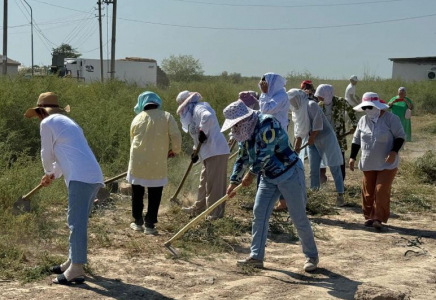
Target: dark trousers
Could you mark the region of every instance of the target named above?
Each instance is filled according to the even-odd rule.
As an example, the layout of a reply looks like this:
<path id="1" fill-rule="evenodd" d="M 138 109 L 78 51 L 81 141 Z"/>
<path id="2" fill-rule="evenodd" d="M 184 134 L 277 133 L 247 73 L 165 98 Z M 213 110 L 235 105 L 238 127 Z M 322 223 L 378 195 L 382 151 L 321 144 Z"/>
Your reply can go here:
<path id="1" fill-rule="evenodd" d="M 157 220 L 158 212 L 162 196 L 163 187 L 148 187 L 148 204 L 147 213 L 143 219 L 143 212 L 144 206 L 143 199 L 145 192 L 145 187 L 138 185 L 132 185 L 132 215 L 137 225 L 143 225 L 145 222 L 145 226 L 149 228 L 155 228 L 154 224 L 158 222 Z"/>
<path id="2" fill-rule="evenodd" d="M 341 171 L 344 182 L 345 180 L 346 174 L 345 157 L 345 152 L 342 152 L 343 160 L 343 164 L 341 166 Z M 326 178 L 326 168 L 320 168 L 320 173 L 321 179 L 324 178 Z"/>

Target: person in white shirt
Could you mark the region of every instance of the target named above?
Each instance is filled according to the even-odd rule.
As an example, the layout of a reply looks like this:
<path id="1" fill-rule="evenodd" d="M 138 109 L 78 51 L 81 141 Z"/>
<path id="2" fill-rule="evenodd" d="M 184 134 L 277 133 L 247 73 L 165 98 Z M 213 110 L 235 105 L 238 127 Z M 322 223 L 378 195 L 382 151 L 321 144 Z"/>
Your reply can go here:
<path id="1" fill-rule="evenodd" d="M 87 142 L 82 130 L 76 122 L 64 115 L 66 111 L 60 108 L 56 94 L 49 92 L 40 95 L 37 103 L 37 107 L 28 109 L 24 116 L 28 118 L 38 117 L 40 121 L 41 147 L 41 158 L 45 173 L 41 180 L 41 184 L 45 187 L 49 186 L 53 180 L 63 175 L 68 189 L 68 225 L 70 229 L 69 248 L 69 259 L 61 265 L 50 268 L 53 273 L 61 274 L 52 282 L 58 284 L 81 283 L 85 282 L 83 265 L 87 262 L 87 225 L 93 202 L 99 189 L 104 186 L 103 181 L 103 174 L 95 157 Z"/>
<path id="2" fill-rule="evenodd" d="M 187 213 L 193 215 L 197 215 L 212 205 L 226 194 L 227 184 L 227 163 L 230 152 L 227 142 L 224 136 L 220 131 L 220 126 L 214 110 L 207 102 L 200 102 L 202 98 L 201 94 L 194 92 L 184 91 L 179 93 L 176 99 L 178 106 L 177 113 L 180 117 L 183 131 L 189 132 L 194 142 L 195 149 L 202 143 L 198 156 L 194 152 L 191 158 L 193 163 L 197 162 L 200 157 L 203 165 L 200 177 L 200 183 L 197 201 L 191 207 L 183 207 L 182 210 Z M 212 211 L 208 218 L 213 219 L 222 218 L 224 214 L 225 204 L 222 204 Z"/>
<path id="3" fill-rule="evenodd" d="M 273 116 L 280 122 L 281 126 L 286 133 L 289 122 L 288 114 L 290 109 L 290 105 L 288 97 L 286 91 L 285 87 L 286 83 L 286 79 L 279 75 L 274 73 L 267 73 L 262 76 L 261 80 L 259 83 L 259 88 L 262 93 L 259 99 L 260 109 L 261 114 L 268 114 Z"/>
<path id="4" fill-rule="evenodd" d="M 360 100 L 358 96 L 356 94 L 356 86 L 358 82 L 358 79 L 356 75 L 354 75 L 350 77 L 350 83 L 347 87 L 345 93 L 345 98 L 348 103 L 352 106 L 356 106 L 360 104 Z"/>

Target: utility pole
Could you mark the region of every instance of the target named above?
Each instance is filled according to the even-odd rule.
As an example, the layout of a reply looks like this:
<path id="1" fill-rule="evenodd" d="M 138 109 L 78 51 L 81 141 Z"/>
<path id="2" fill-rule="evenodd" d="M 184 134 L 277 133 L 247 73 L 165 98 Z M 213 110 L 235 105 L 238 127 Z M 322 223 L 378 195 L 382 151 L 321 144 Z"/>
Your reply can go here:
<path id="1" fill-rule="evenodd" d="M 3 57 L 2 66 L 2 73 L 3 75 L 7 75 L 7 41 L 8 35 L 7 31 L 8 27 L 8 0 L 4 0 L 4 8 L 3 27 L 3 54 L 2 59 Z"/>
<path id="2" fill-rule="evenodd" d="M 33 12 L 32 7 L 28 4 L 26 0 L 22 0 L 29 6 L 31 13 L 31 61 L 32 67 L 31 65 L 32 73 L 32 78 L 34 75 L 34 50 L 33 33 Z"/>
<path id="3" fill-rule="evenodd" d="M 112 31 L 111 50 L 111 71 L 110 71 L 112 81 L 115 77 L 115 60 L 116 40 L 116 29 L 117 9 L 117 0 L 105 0 L 103 1 L 107 4 L 111 4 L 113 5 L 112 20 Z"/>
<path id="4" fill-rule="evenodd" d="M 103 67 L 104 69 L 103 57 L 103 53 L 102 26 L 102 6 L 101 8 L 102 3 L 101 0 L 98 0 L 97 5 L 98 3 L 99 17 L 99 27 L 100 45 L 100 61 L 101 77 L 101 81 L 103 84 L 104 80 L 104 72 Z"/>

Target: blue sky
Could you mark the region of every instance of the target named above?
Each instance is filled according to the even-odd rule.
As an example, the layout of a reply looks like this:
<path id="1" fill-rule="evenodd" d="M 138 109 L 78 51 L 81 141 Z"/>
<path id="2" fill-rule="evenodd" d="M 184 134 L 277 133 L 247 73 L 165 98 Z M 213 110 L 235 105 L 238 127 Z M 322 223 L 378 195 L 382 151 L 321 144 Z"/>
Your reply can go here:
<path id="1" fill-rule="evenodd" d="M 436 41 L 435 16 L 389 23 L 331 28 L 322 27 L 394 20 L 436 14 L 436 0 L 276 0 L 272 1 L 244 0 L 118 0 L 117 43 L 116 57 L 137 56 L 157 59 L 158 63 L 172 54 L 190 54 L 201 61 L 206 74 L 219 74 L 223 71 L 240 73 L 251 76 L 257 76 L 270 71 L 285 75 L 292 72 L 309 72 L 316 76 L 330 78 L 347 78 L 354 73 L 361 77 L 365 70 L 370 74 L 387 78 L 391 76 L 392 63 L 387 58 L 394 57 L 436 56 Z M 50 48 L 67 40 L 81 52 L 85 58 L 98 58 L 98 24 L 94 9 L 96 0 L 27 0 L 34 10 L 34 17 L 42 32 L 50 42 L 43 43 L 39 33 L 35 33 L 35 64 L 51 64 Z M 30 66 L 30 26 L 9 28 L 9 39 L 8 56 Z M 22 5 L 22 0 L 9 0 L 9 27 L 28 23 L 20 8 L 27 14 Z M 259 29 L 319 27 L 315 29 L 263 31 L 259 30 L 215 30 L 167 26 L 129 21 L 125 19 L 147 22 L 199 27 L 227 27 L 243 29 Z M 201 4 L 196 2 L 239 5 L 235 6 Z M 104 39 L 106 44 L 106 16 L 104 22 Z M 369 2 L 357 5 L 334 5 Z M 64 6 L 70 10 L 51 5 Z M 109 16 L 112 9 L 109 5 Z M 104 15 L 108 13 L 105 7 Z M 295 6 L 312 5 L 305 7 Z"/>

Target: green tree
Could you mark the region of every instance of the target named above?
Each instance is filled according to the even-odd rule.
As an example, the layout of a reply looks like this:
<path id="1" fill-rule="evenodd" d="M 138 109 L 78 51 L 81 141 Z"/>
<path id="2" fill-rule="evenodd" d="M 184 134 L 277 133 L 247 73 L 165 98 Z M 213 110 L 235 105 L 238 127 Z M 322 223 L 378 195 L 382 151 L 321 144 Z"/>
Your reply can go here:
<path id="1" fill-rule="evenodd" d="M 61 45 L 55 48 L 52 48 L 53 53 L 65 54 L 64 55 L 64 57 L 67 58 L 77 58 L 81 56 L 82 54 L 77 51 L 77 49 L 68 44 L 62 43 Z"/>
<path id="2" fill-rule="evenodd" d="M 189 81 L 199 79 L 204 73 L 202 65 L 198 59 L 196 59 L 191 55 L 180 55 L 176 56 L 172 54 L 170 57 L 163 60 L 161 65 L 166 74 L 174 81 Z"/>

